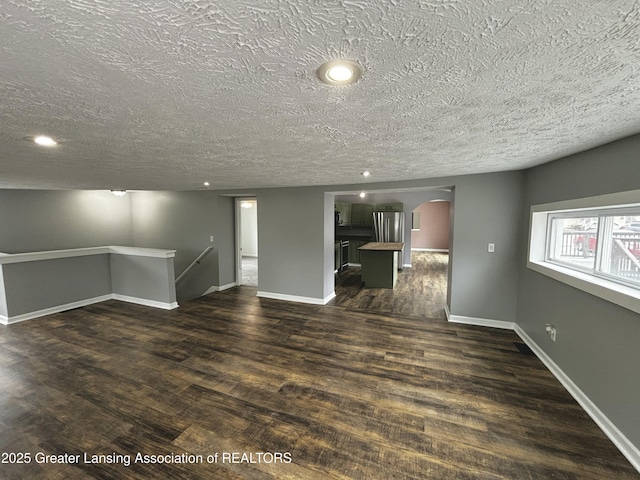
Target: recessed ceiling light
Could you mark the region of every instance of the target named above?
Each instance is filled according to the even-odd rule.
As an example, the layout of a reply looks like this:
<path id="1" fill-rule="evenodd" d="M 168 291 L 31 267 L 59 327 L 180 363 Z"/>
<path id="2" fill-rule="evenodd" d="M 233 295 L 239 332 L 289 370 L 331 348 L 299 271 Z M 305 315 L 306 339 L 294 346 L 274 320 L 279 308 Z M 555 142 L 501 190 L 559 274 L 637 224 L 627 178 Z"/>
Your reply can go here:
<path id="1" fill-rule="evenodd" d="M 318 68 L 317 73 L 321 81 L 330 85 L 345 85 L 352 84 L 358 81 L 362 74 L 362 68 L 354 61 L 341 59 L 337 59 L 325 63 Z"/>
<path id="2" fill-rule="evenodd" d="M 37 144 L 41 146 L 45 146 L 49 147 L 57 145 L 57 143 L 53 138 L 46 136 L 44 136 L 40 135 L 42 136 L 37 136 L 33 138 L 33 141 Z"/>
<path id="3" fill-rule="evenodd" d="M 365 177 L 367 177 L 371 176 L 371 173 L 369 171 L 365 171 L 361 174 Z"/>
<path id="4" fill-rule="evenodd" d="M 120 197 L 123 196 L 127 193 L 126 190 L 111 190 L 111 193 L 116 196 Z"/>
<path id="5" fill-rule="evenodd" d="M 364 192 L 362 192 L 358 195 L 362 198 L 365 198 L 366 197 L 366 193 Z"/>
<path id="6" fill-rule="evenodd" d="M 205 187 L 210 186 L 210 183 L 207 181 L 206 180 L 203 184 Z"/>

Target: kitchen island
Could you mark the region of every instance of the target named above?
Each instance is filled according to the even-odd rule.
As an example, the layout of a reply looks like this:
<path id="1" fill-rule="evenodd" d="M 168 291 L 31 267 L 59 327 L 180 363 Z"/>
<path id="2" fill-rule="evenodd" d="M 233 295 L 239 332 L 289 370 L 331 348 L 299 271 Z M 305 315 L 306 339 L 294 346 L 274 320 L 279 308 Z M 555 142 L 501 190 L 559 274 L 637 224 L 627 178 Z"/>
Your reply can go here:
<path id="1" fill-rule="evenodd" d="M 370 242 L 360 247 L 359 247 L 362 270 L 361 278 L 367 288 L 394 288 L 397 280 L 398 264 L 398 256 L 397 252 L 401 252 L 404 246 L 404 243 L 374 242 Z"/>

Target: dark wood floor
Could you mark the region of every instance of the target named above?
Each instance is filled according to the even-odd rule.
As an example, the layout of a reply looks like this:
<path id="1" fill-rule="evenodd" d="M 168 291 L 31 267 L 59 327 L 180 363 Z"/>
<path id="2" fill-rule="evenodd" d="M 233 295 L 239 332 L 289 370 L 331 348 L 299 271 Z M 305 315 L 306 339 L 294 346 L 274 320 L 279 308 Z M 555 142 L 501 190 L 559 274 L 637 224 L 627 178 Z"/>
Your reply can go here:
<path id="1" fill-rule="evenodd" d="M 317 306 L 256 298 L 256 288 L 238 287 L 185 303 L 171 312 L 111 301 L 0 328 L 0 452 L 30 452 L 31 464 L 0 464 L 0 479 L 116 479 L 139 478 L 212 479 L 639 479 L 639 475 L 536 357 L 521 354 L 516 347 L 517 338 L 512 332 L 448 323 L 441 318 L 400 314 L 383 314 L 338 304 Z M 83 455 L 130 455 L 132 462 L 138 452 L 144 455 L 204 455 L 202 464 L 116 463 L 83 463 Z M 80 464 L 36 463 L 36 453 L 81 455 Z M 290 463 L 258 462 L 258 452 L 283 453 Z M 237 463 L 223 462 L 222 455 L 238 452 Z M 218 463 L 206 464 L 206 456 L 218 453 Z"/>
<path id="2" fill-rule="evenodd" d="M 397 283 L 395 289 L 373 288 L 363 288 L 360 268 L 351 266 L 336 277 L 336 299 L 330 304 L 344 307 L 351 310 L 366 311 L 391 315 L 409 315 L 413 316 L 445 319 L 444 311 L 446 300 L 447 286 L 448 254 L 431 252 L 412 252 L 411 259 L 411 267 L 399 271 Z"/>

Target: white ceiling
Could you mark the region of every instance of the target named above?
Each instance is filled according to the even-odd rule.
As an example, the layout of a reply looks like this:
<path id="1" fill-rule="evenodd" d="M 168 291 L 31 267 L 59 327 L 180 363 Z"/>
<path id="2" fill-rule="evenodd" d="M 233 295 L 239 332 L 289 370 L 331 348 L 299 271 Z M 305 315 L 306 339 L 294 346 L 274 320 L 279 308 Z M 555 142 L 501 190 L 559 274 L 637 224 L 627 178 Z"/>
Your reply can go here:
<path id="1" fill-rule="evenodd" d="M 579 0 L 253 0 L 1 0 L 0 5 L 0 188 L 161 189 L 200 189 L 206 180 L 212 189 L 357 183 L 522 169 L 640 132 L 640 6 L 636 0 L 583 1 Z M 365 74 L 356 86 L 331 87 L 319 82 L 314 72 L 324 61 L 343 57 L 361 63 Z M 63 142 L 48 150 L 23 139 L 44 132 Z M 374 173 L 369 180 L 360 175 L 365 169 Z"/>

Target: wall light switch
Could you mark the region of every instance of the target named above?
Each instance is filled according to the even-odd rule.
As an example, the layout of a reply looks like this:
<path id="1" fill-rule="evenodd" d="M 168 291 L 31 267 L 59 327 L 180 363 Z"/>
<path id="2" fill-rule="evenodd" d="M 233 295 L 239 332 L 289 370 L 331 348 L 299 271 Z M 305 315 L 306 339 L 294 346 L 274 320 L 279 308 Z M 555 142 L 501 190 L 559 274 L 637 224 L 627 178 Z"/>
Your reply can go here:
<path id="1" fill-rule="evenodd" d="M 495 243 L 489 243 L 488 246 L 488 252 L 490 253 L 494 253 L 495 251 Z"/>
<path id="2" fill-rule="evenodd" d="M 214 239 L 213 235 L 212 234 L 209 238 L 209 240 L 212 244 L 213 243 Z"/>

